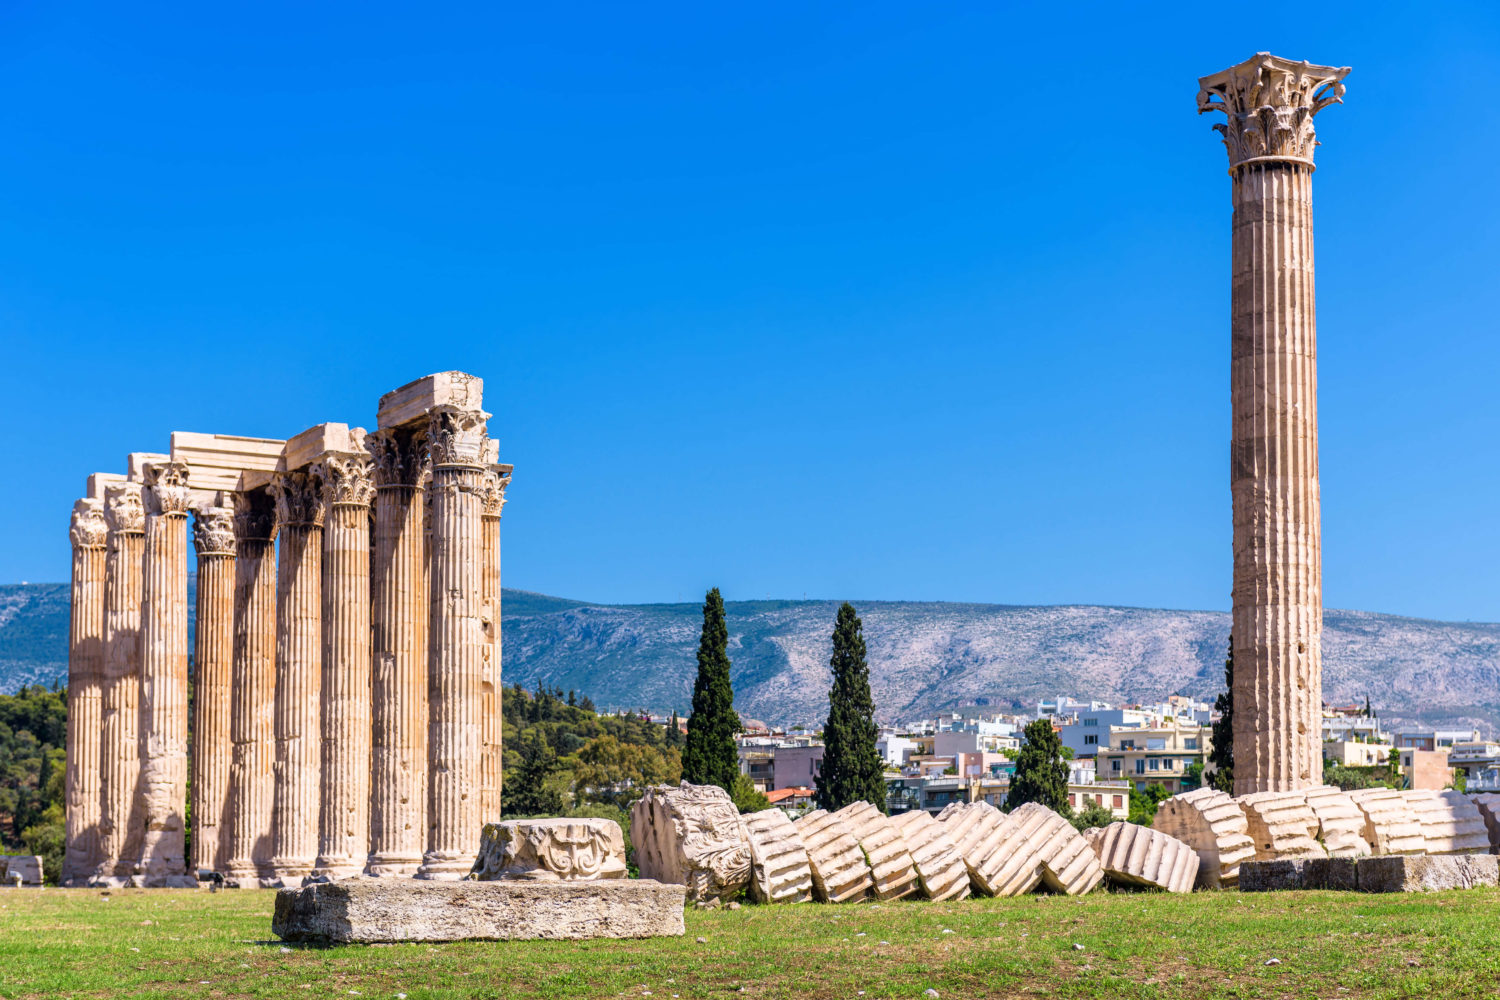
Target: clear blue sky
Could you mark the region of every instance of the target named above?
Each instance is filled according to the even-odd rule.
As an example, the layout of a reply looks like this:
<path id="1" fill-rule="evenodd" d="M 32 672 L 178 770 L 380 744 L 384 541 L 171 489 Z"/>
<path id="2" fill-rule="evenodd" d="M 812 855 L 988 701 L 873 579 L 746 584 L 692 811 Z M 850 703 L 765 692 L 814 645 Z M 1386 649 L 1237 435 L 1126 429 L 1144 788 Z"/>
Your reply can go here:
<path id="1" fill-rule="evenodd" d="M 1500 620 L 1500 341 L 1497 318 L 1500 19 L 1495 5 L 1158 5 L 646 4 L 120 6 L 6 3 L 1 21 L 0 322 L 7 429 L 0 441 L 0 581 L 67 579 L 67 513 L 90 471 L 120 469 L 126 451 L 162 449 L 173 428 L 282 437 L 327 419 L 372 426 L 379 393 L 427 372 L 457 368 L 483 375 L 503 456 L 518 466 L 504 535 L 506 585 L 602 601 L 694 600 L 715 583 L 731 598 L 816 596 L 1227 608 L 1230 585 L 1228 334 L 1229 188 L 1224 149 L 1194 105 L 1197 78 L 1262 51 L 1352 67 L 1346 104 L 1322 114 L 1316 183 L 1326 604 L 1444 618 Z"/>

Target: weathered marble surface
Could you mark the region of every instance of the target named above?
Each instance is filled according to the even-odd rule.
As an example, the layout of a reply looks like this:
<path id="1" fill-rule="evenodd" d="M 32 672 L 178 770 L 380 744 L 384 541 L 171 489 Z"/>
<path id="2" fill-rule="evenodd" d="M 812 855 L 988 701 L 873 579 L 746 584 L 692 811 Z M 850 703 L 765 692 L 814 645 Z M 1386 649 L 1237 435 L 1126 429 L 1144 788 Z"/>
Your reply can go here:
<path id="1" fill-rule="evenodd" d="M 797 828 L 781 809 L 771 808 L 743 817 L 752 862 L 751 897 L 760 902 L 804 903 L 812 898 L 812 873 L 807 849 Z"/>
<path id="2" fill-rule="evenodd" d="M 814 810 L 796 820 L 795 825 L 808 851 L 815 898 L 820 902 L 839 903 L 862 899 L 874 888 L 871 872 L 863 852 L 849 830 L 830 813 L 824 810 Z"/>
<path id="3" fill-rule="evenodd" d="M 650 786 L 631 810 L 631 836 L 641 877 L 687 886 L 687 898 L 695 901 L 731 898 L 747 888 L 751 873 L 749 845 L 738 812 L 727 792 L 715 786 L 695 786 L 684 783 L 677 786 Z"/>
<path id="4" fill-rule="evenodd" d="M 1200 864 L 1196 885 L 1207 888 L 1232 887 L 1237 884 L 1239 865 L 1255 856 L 1255 845 L 1249 834 L 1248 823 L 1241 807 L 1227 794 L 1208 788 L 1202 788 L 1171 797 L 1160 804 L 1152 827 L 1189 844 L 1199 856 Z"/>
<path id="5" fill-rule="evenodd" d="M 912 810 L 892 817 L 891 821 L 903 838 L 912 857 L 922 895 L 929 899 L 940 900 L 964 898 L 970 895 L 971 890 L 968 870 L 955 842 L 950 828 L 922 810 Z"/>
<path id="6" fill-rule="evenodd" d="M 475 939 L 498 940 L 629 938 L 683 935 L 684 886 L 645 880 L 615 879 L 585 882 L 488 881 L 443 881 L 357 877 L 278 892 L 271 930 L 284 940 L 342 943 L 437 942 Z"/>
<path id="7" fill-rule="evenodd" d="M 1191 893 L 1198 872 L 1199 858 L 1190 845 L 1158 830 L 1122 821 L 1084 831 L 1084 837 L 1098 856 L 1106 878 L 1115 883 L 1130 886 L 1158 888 L 1175 893 Z"/>
<path id="8" fill-rule="evenodd" d="M 625 878 L 627 874 L 623 834 L 618 824 L 611 820 L 594 818 L 550 818 L 501 821 L 484 825 L 478 855 L 469 877 L 480 881 L 503 880 L 578 881 Z"/>

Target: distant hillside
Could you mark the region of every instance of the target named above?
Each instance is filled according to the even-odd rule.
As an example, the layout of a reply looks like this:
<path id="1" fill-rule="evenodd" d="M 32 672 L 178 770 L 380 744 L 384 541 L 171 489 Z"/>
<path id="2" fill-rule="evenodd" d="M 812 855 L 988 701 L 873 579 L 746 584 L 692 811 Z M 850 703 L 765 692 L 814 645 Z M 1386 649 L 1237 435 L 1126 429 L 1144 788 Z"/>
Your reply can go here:
<path id="1" fill-rule="evenodd" d="M 1036 607 L 920 602 L 864 602 L 859 604 L 869 650 L 877 712 L 883 720 L 909 719 L 975 704 L 1020 709 L 1059 695 L 1132 702 L 1180 692 L 1207 698 L 1220 691 L 1229 617 L 1226 613 L 1082 606 Z M 504 593 L 504 680 L 532 687 L 539 683 L 588 692 L 599 705 L 685 711 L 689 707 L 701 613 L 698 605 L 602 606 L 507 589 Z M 1324 654 L 1325 698 L 1340 702 L 1370 701 L 1390 721 L 1478 725 L 1492 734 L 1500 732 L 1500 624 L 1448 623 L 1353 611 L 1325 612 Z M 826 713 L 827 663 L 835 601 L 759 601 L 727 604 L 737 706 L 744 715 L 776 723 L 819 722 Z M 12 691 L 24 682 L 51 682 L 66 675 L 67 587 L 56 585 L 0 586 L 0 691 Z"/>

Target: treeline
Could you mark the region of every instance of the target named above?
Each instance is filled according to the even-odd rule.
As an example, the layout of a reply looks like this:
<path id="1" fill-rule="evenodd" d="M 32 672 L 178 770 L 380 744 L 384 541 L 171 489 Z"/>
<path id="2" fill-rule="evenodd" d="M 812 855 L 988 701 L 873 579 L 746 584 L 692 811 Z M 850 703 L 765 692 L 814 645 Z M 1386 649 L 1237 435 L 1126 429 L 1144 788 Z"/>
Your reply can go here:
<path id="1" fill-rule="evenodd" d="M 37 686 L 23 687 L 15 696 L 0 695 L 0 854 L 33 854 L 43 856 L 45 880 L 55 883 L 60 876 L 64 844 L 67 704 L 65 691 Z"/>

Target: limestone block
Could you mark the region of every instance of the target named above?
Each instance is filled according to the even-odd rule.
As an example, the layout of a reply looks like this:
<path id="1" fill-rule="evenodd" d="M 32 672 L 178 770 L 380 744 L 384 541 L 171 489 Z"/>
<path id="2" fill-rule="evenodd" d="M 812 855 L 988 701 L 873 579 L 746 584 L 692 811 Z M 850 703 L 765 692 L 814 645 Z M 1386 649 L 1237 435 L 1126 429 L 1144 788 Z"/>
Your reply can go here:
<path id="1" fill-rule="evenodd" d="M 904 898 L 918 893 L 918 881 L 912 858 L 900 833 L 884 814 L 868 802 L 855 802 L 833 813 L 835 821 L 846 824 L 867 860 L 872 875 L 874 896 L 882 901 Z"/>
<path id="2" fill-rule="evenodd" d="M 1042 883 L 1051 890 L 1069 895 L 1081 895 L 1092 891 L 1103 880 L 1103 870 L 1098 856 L 1087 841 L 1066 818 L 1039 803 L 1025 803 L 1011 812 L 1010 817 L 1019 827 L 1024 838 L 1034 851 Z"/>
<path id="3" fill-rule="evenodd" d="M 1200 863 L 1196 886 L 1208 888 L 1231 887 L 1237 884 L 1239 865 L 1255 856 L 1255 846 L 1250 836 L 1244 812 L 1231 796 L 1210 788 L 1202 788 L 1174 796 L 1161 803 L 1152 824 L 1153 828 L 1188 843 L 1199 856 Z"/>
<path id="4" fill-rule="evenodd" d="M 808 852 L 814 896 L 820 902 L 842 903 L 863 898 L 873 889 L 873 882 L 868 862 L 853 835 L 834 814 L 823 810 L 814 810 L 797 819 L 794 824 Z"/>
<path id="5" fill-rule="evenodd" d="M 1426 844 L 1420 824 L 1399 790 L 1386 788 L 1352 790 L 1348 794 L 1364 816 L 1363 836 L 1374 855 L 1415 854 L 1426 853 Z"/>
<path id="6" fill-rule="evenodd" d="M 1471 796 L 1475 806 L 1478 810 L 1487 830 L 1490 839 L 1491 853 L 1500 854 L 1500 794 L 1494 793 L 1479 793 Z"/>
<path id="7" fill-rule="evenodd" d="M 310 428 L 286 440 L 276 471 L 291 472 L 307 468 L 329 454 L 356 454 L 364 451 L 364 429 L 356 427 L 351 429 L 346 423 L 323 423 Z"/>
<path id="8" fill-rule="evenodd" d="M 781 809 L 771 808 L 743 817 L 752 863 L 751 895 L 759 902 L 782 903 L 808 902 L 812 897 L 812 877 L 808 852 L 796 827 Z"/>
<path id="9" fill-rule="evenodd" d="M 1238 889 L 1243 892 L 1325 889 L 1329 890 L 1352 891 L 1357 888 L 1357 859 L 1348 857 L 1326 858 L 1284 859 L 1265 861 L 1249 861 L 1242 863 Z"/>
<path id="10" fill-rule="evenodd" d="M 483 380 L 467 373 L 452 371 L 426 376 L 385 394 L 380 398 L 377 413 L 378 429 L 392 428 L 424 417 L 431 408 L 437 406 L 451 406 L 463 410 L 482 410 Z"/>
<path id="11" fill-rule="evenodd" d="M 1484 854 L 1489 852 L 1490 844 L 1488 831 L 1476 806 L 1466 795 L 1450 789 L 1442 791 L 1414 790 L 1405 791 L 1401 794 L 1420 824 L 1427 855 Z"/>
<path id="12" fill-rule="evenodd" d="M 1248 830 L 1255 847 L 1255 860 L 1266 860 L 1326 857 L 1328 852 L 1311 836 L 1318 827 L 1317 818 L 1301 792 L 1261 792 L 1237 797 L 1236 801 L 1242 809 L 1246 818 Z"/>
<path id="13" fill-rule="evenodd" d="M 623 834 L 618 824 L 611 820 L 595 818 L 557 818 L 513 820 L 484 824 L 480 849 L 469 878 L 481 881 L 501 880 L 584 881 L 627 877 Z"/>
<path id="14" fill-rule="evenodd" d="M 561 881 L 441 881 L 356 877 L 278 892 L 271 930 L 283 940 L 369 943 L 602 938 L 630 938 L 683 935 L 684 886 L 647 880 Z"/>
<path id="15" fill-rule="evenodd" d="M 1491 855 L 1453 856 L 1412 856 L 1392 855 L 1358 859 L 1356 863 L 1358 887 L 1361 892 L 1408 892 L 1435 891 L 1500 885 L 1500 872 L 1497 868 L 1497 858 Z"/>
<path id="16" fill-rule="evenodd" d="M 91 473 L 87 479 L 86 497 L 103 501 L 105 497 L 105 490 L 107 486 L 127 483 L 127 476 L 123 474 L 107 473 Z"/>
<path id="17" fill-rule="evenodd" d="M 189 487 L 194 490 L 233 492 L 247 487 L 242 478 L 246 472 L 268 474 L 276 471 L 286 442 L 280 440 L 188 432 L 173 432 L 171 436 L 171 461 L 187 465 Z"/>
<path id="18" fill-rule="evenodd" d="M 939 821 L 953 828 L 951 835 L 969 872 L 973 893 L 985 896 L 1016 896 L 1033 891 L 1042 878 L 1030 848 L 1017 825 L 1011 817 L 985 802 L 949 805 L 939 815 Z"/>
<path id="19" fill-rule="evenodd" d="M 930 899 L 939 900 L 966 898 L 970 893 L 970 880 L 967 867 L 952 837 L 950 829 L 923 810 L 912 810 L 892 817 L 892 821 L 905 842 L 912 856 L 922 894 Z"/>
<path id="20" fill-rule="evenodd" d="M 1303 793 L 1308 806 L 1317 819 L 1317 828 L 1311 832 L 1322 844 L 1330 857 L 1349 858 L 1364 856 L 1372 853 L 1364 835 L 1365 816 L 1349 794 L 1333 786 L 1320 786 L 1307 789 Z"/>
<path id="21" fill-rule="evenodd" d="M 43 883 L 43 864 L 41 856 L 14 855 L 16 856 L 0 856 L 0 882 L 7 886 L 17 885 L 38 886 Z"/>
<path id="22" fill-rule="evenodd" d="M 631 809 L 631 828 L 637 863 L 642 877 L 685 886 L 690 900 L 730 899 L 746 888 L 750 880 L 750 854 L 740 817 L 727 792 L 715 786 L 697 786 L 684 783 L 677 787 L 653 785 Z"/>
<path id="23" fill-rule="evenodd" d="M 1158 830 L 1121 821 L 1101 828 L 1088 829 L 1083 835 L 1098 857 L 1105 876 L 1113 883 L 1131 886 L 1154 887 L 1177 893 L 1191 892 L 1198 873 L 1199 861 L 1197 854 L 1190 845 Z"/>

